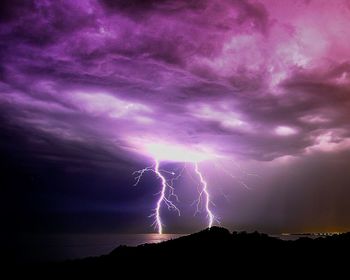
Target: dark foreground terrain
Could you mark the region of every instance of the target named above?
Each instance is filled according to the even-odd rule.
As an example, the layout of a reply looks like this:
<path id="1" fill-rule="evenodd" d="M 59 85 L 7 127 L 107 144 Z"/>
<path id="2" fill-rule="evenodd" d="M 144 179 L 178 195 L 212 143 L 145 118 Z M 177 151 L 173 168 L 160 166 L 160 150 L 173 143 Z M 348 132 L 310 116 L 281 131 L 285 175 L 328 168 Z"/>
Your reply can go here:
<path id="1" fill-rule="evenodd" d="M 251 276 L 269 271 L 280 272 L 287 278 L 297 271 L 303 273 L 307 270 L 315 275 L 326 270 L 334 275 L 349 267 L 350 243 L 350 233 L 314 239 L 306 238 L 301 238 L 295 241 L 283 241 L 261 233 L 230 232 L 223 228 L 214 227 L 191 235 L 157 244 L 147 244 L 134 247 L 120 246 L 107 255 L 71 261 L 41 265 L 22 269 L 22 271 L 45 275 L 49 278 L 53 276 L 73 276 L 86 277 L 96 275 L 109 277 L 114 274 L 113 279 L 127 279 L 126 275 L 157 276 L 169 277 L 184 275 L 183 273 L 197 273 L 201 275 L 217 273 L 230 273 L 230 275 L 239 275 L 243 273 L 247 276 Z M 349 272 L 343 277 L 348 278 Z M 293 276 L 301 277 L 305 274 Z"/>

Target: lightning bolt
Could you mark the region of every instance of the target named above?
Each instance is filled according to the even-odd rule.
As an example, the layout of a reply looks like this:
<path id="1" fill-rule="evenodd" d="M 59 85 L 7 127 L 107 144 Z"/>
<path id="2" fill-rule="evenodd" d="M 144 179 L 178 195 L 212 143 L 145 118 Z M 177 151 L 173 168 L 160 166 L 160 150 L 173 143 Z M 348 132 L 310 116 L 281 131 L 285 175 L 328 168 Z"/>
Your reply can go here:
<path id="1" fill-rule="evenodd" d="M 171 211 L 172 210 L 177 212 L 180 217 L 180 209 L 173 203 L 172 199 L 179 201 L 177 194 L 176 196 L 174 185 L 175 181 L 179 179 L 187 169 L 185 163 L 180 172 L 168 171 L 160 168 L 160 162 L 158 159 L 154 159 L 154 164 L 134 172 L 135 180 L 134 186 L 137 186 L 146 172 L 153 172 L 161 182 L 161 188 L 157 195 L 159 195 L 156 205 L 150 217 L 154 218 L 152 225 L 156 228 L 159 234 L 162 234 L 164 225 L 161 215 L 161 211 L 164 205 Z M 215 222 L 220 223 L 211 210 L 211 205 L 215 205 L 211 200 L 210 194 L 208 188 L 208 184 L 199 168 L 197 161 L 193 165 L 195 173 L 199 179 L 199 186 L 197 181 L 191 175 L 191 179 L 195 182 L 198 187 L 198 199 L 195 200 L 196 206 L 196 210 L 195 215 L 201 212 L 201 207 L 203 207 L 207 215 L 208 223 L 208 228 L 211 228 Z"/>
<path id="2" fill-rule="evenodd" d="M 242 180 L 240 178 L 229 171 L 222 165 L 218 163 L 215 163 L 214 161 L 214 166 L 218 169 L 222 170 L 225 174 L 232 178 L 237 182 L 243 187 L 248 190 L 251 190 L 251 188 Z"/>
<path id="3" fill-rule="evenodd" d="M 156 177 L 160 183 L 160 191 L 156 194 L 158 198 L 150 216 L 153 220 L 152 226 L 162 235 L 164 225 L 162 217 L 163 210 L 166 206 L 168 210 L 175 211 L 180 217 L 180 211 L 177 205 L 179 199 L 175 191 L 175 182 L 186 172 L 188 176 L 196 187 L 198 192 L 197 198 L 193 203 L 196 207 L 195 215 L 201 212 L 206 212 L 207 227 L 211 228 L 216 223 L 220 224 L 219 220 L 214 214 L 211 207 L 214 206 L 205 176 L 204 170 L 200 170 L 200 163 L 206 161 L 212 162 L 216 168 L 233 179 L 241 186 L 247 189 L 251 188 L 243 181 L 249 176 L 254 176 L 259 177 L 258 175 L 246 172 L 239 164 L 232 162 L 235 167 L 234 172 L 230 169 L 226 169 L 224 164 L 223 166 L 220 161 L 226 158 L 208 147 L 200 145 L 190 145 L 189 147 L 175 143 L 161 141 L 157 142 L 156 139 L 144 139 L 132 138 L 130 141 L 140 148 L 140 152 L 145 156 L 153 160 L 153 165 L 144 168 L 133 173 L 135 181 L 134 186 L 137 186 L 143 177 L 147 172 L 152 172 Z M 177 168 L 173 170 L 167 170 L 161 166 L 163 162 L 167 162 L 175 164 L 183 164 L 182 168 Z M 222 189 L 223 196 L 227 198 Z"/>
<path id="4" fill-rule="evenodd" d="M 162 234 L 163 230 L 163 226 L 160 214 L 160 212 L 162 204 L 165 200 L 165 195 L 167 184 L 166 180 L 159 170 L 159 162 L 160 161 L 156 160 L 155 167 L 155 172 L 159 178 L 160 178 L 162 183 L 161 194 L 157 202 L 155 210 L 156 223 L 157 225 L 159 235 L 160 234 Z"/>
<path id="5" fill-rule="evenodd" d="M 177 180 L 181 175 L 183 171 L 177 176 L 171 179 L 169 184 L 165 177 L 162 173 L 167 173 L 173 176 L 175 175 L 175 172 L 171 172 L 166 170 L 160 169 L 160 164 L 159 160 L 155 159 L 154 158 L 155 164 L 146 168 L 133 172 L 133 174 L 135 177 L 135 182 L 134 186 L 137 186 L 145 173 L 150 171 L 156 174 L 156 175 L 161 181 L 161 189 L 158 194 L 160 195 L 157 201 L 154 211 L 149 217 L 154 217 L 154 222 L 151 224 L 157 228 L 159 234 L 163 234 L 163 223 L 161 217 L 161 209 L 164 203 L 167 206 L 168 210 L 173 210 L 177 212 L 180 217 L 180 211 L 176 205 L 171 201 L 171 197 L 175 197 L 176 200 L 179 201 L 178 197 L 175 193 L 175 190 L 173 186 L 175 180 Z M 166 196 L 169 192 L 168 197 Z"/>
<path id="6" fill-rule="evenodd" d="M 131 174 L 135 176 L 135 184 L 134 182 L 133 186 L 137 186 L 142 178 L 144 174 L 145 173 L 149 171 L 155 172 L 154 171 L 154 167 L 152 166 L 150 166 L 143 169 L 132 172 L 134 173 Z"/>
<path id="7" fill-rule="evenodd" d="M 208 185 L 201 172 L 199 169 L 198 164 L 196 163 L 194 163 L 194 167 L 195 171 L 198 176 L 200 180 L 202 187 L 201 191 L 199 191 L 199 196 L 197 200 L 197 207 L 196 212 L 200 212 L 199 209 L 203 194 L 205 197 L 205 210 L 207 214 L 208 220 L 208 227 L 211 228 L 215 220 L 217 220 L 215 216 L 213 214 L 210 208 L 210 203 L 212 203 L 210 199 L 210 195 L 208 191 Z"/>

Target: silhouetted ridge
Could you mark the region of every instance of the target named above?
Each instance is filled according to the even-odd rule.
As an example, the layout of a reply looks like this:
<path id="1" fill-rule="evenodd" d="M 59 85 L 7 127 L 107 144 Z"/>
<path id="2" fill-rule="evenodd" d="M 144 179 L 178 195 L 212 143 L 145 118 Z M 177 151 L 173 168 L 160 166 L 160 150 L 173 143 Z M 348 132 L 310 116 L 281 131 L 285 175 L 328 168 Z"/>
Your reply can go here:
<path id="1" fill-rule="evenodd" d="M 314 261 L 319 265 L 324 261 L 328 266 L 335 260 L 334 256 L 347 255 L 350 248 L 350 233 L 314 239 L 304 237 L 294 241 L 286 241 L 256 232 L 251 233 L 241 232 L 230 233 L 227 229 L 219 227 L 213 227 L 190 235 L 156 244 L 144 244 L 136 247 L 120 246 L 107 255 L 48 265 L 43 268 L 56 272 L 69 273 L 75 272 L 81 275 L 89 275 L 93 272 L 104 273 L 112 273 L 116 270 L 123 271 L 132 267 L 127 273 L 137 273 L 143 267 L 147 272 L 149 268 L 166 267 L 176 265 L 176 270 L 188 270 L 199 269 L 196 264 L 200 264 L 201 269 L 217 267 L 224 271 L 233 268 L 237 271 L 263 265 L 267 267 L 278 265 L 282 267 L 287 265 L 296 264 L 300 266 L 309 265 Z"/>

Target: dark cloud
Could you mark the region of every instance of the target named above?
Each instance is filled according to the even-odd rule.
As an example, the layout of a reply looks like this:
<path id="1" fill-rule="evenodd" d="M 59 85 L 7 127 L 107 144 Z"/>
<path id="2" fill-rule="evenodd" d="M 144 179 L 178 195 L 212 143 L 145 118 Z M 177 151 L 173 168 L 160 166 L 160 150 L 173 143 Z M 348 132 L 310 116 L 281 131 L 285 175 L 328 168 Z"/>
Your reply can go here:
<path id="1" fill-rule="evenodd" d="M 7 0 L 5 0 L 1 2 L 0 17 L 0 22 L 4 23 L 18 19 L 19 16 L 21 16 L 23 10 L 29 10 L 34 8 L 34 1 L 17 0 L 13 1 Z"/>

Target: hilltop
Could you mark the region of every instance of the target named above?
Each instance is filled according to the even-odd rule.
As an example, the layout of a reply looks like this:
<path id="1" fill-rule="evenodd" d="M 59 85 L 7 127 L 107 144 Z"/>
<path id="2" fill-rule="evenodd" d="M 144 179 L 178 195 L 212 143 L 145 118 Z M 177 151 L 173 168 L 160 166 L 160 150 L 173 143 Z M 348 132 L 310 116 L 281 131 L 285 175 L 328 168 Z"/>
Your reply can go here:
<path id="1" fill-rule="evenodd" d="M 327 266 L 339 259 L 340 255 L 348 254 L 350 247 L 350 233 L 313 239 L 303 237 L 295 241 L 286 241 L 256 232 L 251 233 L 241 232 L 230 233 L 226 228 L 214 227 L 190 235 L 156 244 L 144 244 L 136 247 L 120 246 L 107 255 L 52 264 L 36 267 L 40 271 L 68 274 L 89 275 L 96 273 L 100 275 L 119 272 L 133 274 L 143 273 L 150 276 L 159 268 L 166 268 L 170 271 L 189 271 L 202 273 L 206 270 L 213 270 L 217 269 L 222 272 L 235 271 L 244 271 L 259 267 L 269 268 L 291 266 L 295 268 L 309 268 L 312 263 L 322 264 L 326 260 Z"/>

